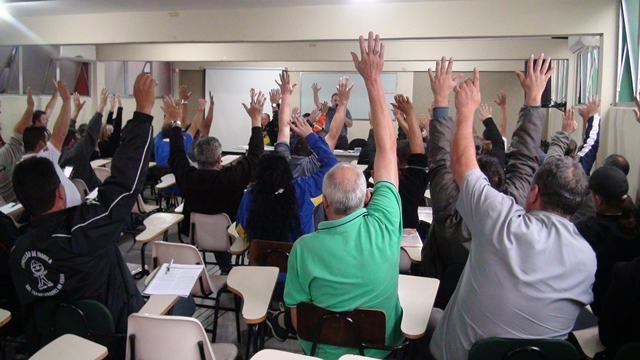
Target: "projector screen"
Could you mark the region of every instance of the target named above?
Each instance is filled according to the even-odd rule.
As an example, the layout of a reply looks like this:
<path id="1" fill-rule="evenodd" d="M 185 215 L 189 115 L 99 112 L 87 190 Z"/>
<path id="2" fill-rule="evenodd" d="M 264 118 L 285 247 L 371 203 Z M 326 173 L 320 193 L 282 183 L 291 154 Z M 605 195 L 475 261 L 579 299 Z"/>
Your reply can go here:
<path id="1" fill-rule="evenodd" d="M 213 95 L 215 103 L 213 123 L 211 129 L 210 135 L 216 137 L 220 140 L 223 151 L 238 151 L 232 149 L 237 146 L 247 145 L 250 137 L 251 121 L 241 103 L 250 104 L 250 89 L 253 88 L 257 91 L 262 91 L 267 98 L 265 103 L 264 112 L 271 114 L 268 92 L 272 89 L 277 87 L 275 81 L 283 69 L 239 68 L 205 68 L 205 93 L 207 97 L 210 90 Z"/>

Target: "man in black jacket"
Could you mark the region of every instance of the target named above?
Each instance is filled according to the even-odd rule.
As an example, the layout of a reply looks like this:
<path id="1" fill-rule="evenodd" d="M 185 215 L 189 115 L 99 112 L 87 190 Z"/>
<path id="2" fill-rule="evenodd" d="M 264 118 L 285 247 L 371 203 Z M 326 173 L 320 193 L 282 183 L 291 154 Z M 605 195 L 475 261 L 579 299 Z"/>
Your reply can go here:
<path id="1" fill-rule="evenodd" d="M 65 192 L 50 160 L 36 157 L 25 160 L 15 167 L 13 181 L 17 198 L 33 216 L 29 231 L 18 239 L 10 257 L 11 274 L 21 303 L 29 308 L 39 302 L 49 300 L 64 300 L 91 299 L 101 302 L 111 311 L 118 332 L 126 332 L 127 316 L 143 306 L 143 300 L 116 244 L 124 227 L 134 203 L 143 186 L 148 167 L 150 142 L 152 138 L 151 113 L 155 100 L 154 89 L 157 83 L 149 74 L 140 74 L 134 85 L 134 94 L 137 106 L 132 120 L 128 122 L 123 143 L 112 159 L 111 176 L 99 187 L 97 199 L 70 208 L 66 207 Z"/>

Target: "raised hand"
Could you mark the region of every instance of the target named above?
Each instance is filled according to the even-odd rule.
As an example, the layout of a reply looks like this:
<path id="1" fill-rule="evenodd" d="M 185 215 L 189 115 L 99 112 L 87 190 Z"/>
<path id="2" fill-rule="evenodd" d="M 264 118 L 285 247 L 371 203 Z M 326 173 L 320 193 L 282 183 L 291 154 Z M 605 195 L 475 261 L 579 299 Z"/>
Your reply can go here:
<path id="1" fill-rule="evenodd" d="M 281 93 L 283 97 L 286 96 L 290 96 L 295 88 L 297 84 L 291 84 L 290 80 L 290 76 L 287 70 L 283 70 L 279 76 L 280 80 L 280 82 L 279 83 L 276 79 L 276 83 L 280 88 Z"/>
<path id="2" fill-rule="evenodd" d="M 430 67 L 428 71 L 430 79 L 431 88 L 434 95 L 434 99 L 432 105 L 434 107 L 448 107 L 448 102 L 449 96 L 456 86 L 463 75 L 459 74 L 452 78 L 452 73 L 454 60 L 450 57 L 447 63 L 447 59 L 443 56 L 440 60 L 436 62 L 435 74 Z"/>
<path id="3" fill-rule="evenodd" d="M 345 76 L 344 76 L 339 79 L 339 83 L 336 87 L 339 100 L 339 104 L 346 107 L 347 104 L 350 98 L 350 93 L 355 84 L 356 83 L 351 83 L 353 84 L 349 85 L 349 78 Z"/>
<path id="4" fill-rule="evenodd" d="M 299 110 L 299 108 L 298 107 L 294 107 L 292 110 L 292 116 L 298 116 L 300 115 Z"/>
<path id="5" fill-rule="evenodd" d="M 35 108 L 35 104 L 32 93 L 32 92 L 29 86 L 27 89 L 27 106 L 28 108 L 33 110 Z"/>
<path id="6" fill-rule="evenodd" d="M 199 99 L 198 102 L 199 106 L 199 110 L 204 110 L 206 107 L 207 101 L 204 99 Z"/>
<path id="7" fill-rule="evenodd" d="M 366 83 L 374 81 L 380 81 L 380 77 L 384 64 L 384 43 L 380 41 L 380 36 L 375 34 L 375 38 L 373 32 L 369 32 L 366 47 L 363 36 L 359 36 L 359 43 L 361 55 L 360 60 L 355 52 L 351 52 L 352 57 L 355 67 Z"/>
<path id="8" fill-rule="evenodd" d="M 504 91 L 499 91 L 497 94 L 497 99 L 493 101 L 502 108 L 504 108 L 505 107 L 507 103 L 506 94 Z"/>
<path id="9" fill-rule="evenodd" d="M 157 85 L 157 81 L 148 73 L 142 73 L 138 75 L 134 84 L 134 97 L 136 101 L 136 111 L 139 112 L 151 115 L 152 110 L 155 102 L 155 88 Z"/>
<path id="10" fill-rule="evenodd" d="M 434 107 L 434 103 L 433 100 L 428 108 L 429 118 L 429 120 L 433 119 L 433 111 Z"/>
<path id="11" fill-rule="evenodd" d="M 543 57 L 545 56 L 541 53 L 534 67 L 534 57 L 532 54 L 528 61 L 526 75 L 519 71 L 515 72 L 519 79 L 522 87 L 526 93 L 525 105 L 530 106 L 541 106 L 541 97 L 548 81 L 556 67 L 550 67 L 551 59 Z"/>
<path id="12" fill-rule="evenodd" d="M 319 109 L 313 109 L 310 114 L 309 119 L 312 123 L 313 123 L 317 122 L 321 115 L 321 113 Z"/>
<path id="13" fill-rule="evenodd" d="M 60 97 L 61 97 L 63 101 L 68 101 L 72 100 L 71 97 L 71 95 L 68 90 L 66 85 L 63 81 L 59 81 L 58 80 L 56 90 L 60 93 Z"/>
<path id="14" fill-rule="evenodd" d="M 110 111 L 110 112 L 114 112 L 116 105 L 116 98 L 114 97 L 109 97 Z"/>
<path id="15" fill-rule="evenodd" d="M 107 88 L 103 88 L 100 94 L 98 108 L 98 112 L 102 113 L 103 112 L 105 107 L 106 107 L 107 101 L 109 97 L 108 89 Z M 79 103 L 79 94 L 78 96 L 76 92 L 74 95 L 74 104 L 75 104 L 77 100 Z M 84 106 L 84 102 L 83 102 L 81 107 L 78 109 L 82 109 L 82 106 Z"/>
<path id="16" fill-rule="evenodd" d="M 424 129 L 427 133 L 428 135 L 429 130 L 429 126 L 431 118 L 432 117 L 427 117 L 426 115 L 421 113 L 421 114 L 418 115 L 418 120 L 422 129 Z"/>
<path id="17" fill-rule="evenodd" d="M 314 93 L 315 94 L 319 93 L 320 89 L 321 91 L 321 87 L 319 87 L 317 83 L 313 83 L 311 86 L 312 89 Z"/>
<path id="18" fill-rule="evenodd" d="M 87 101 L 82 102 L 80 101 L 80 97 L 79 93 L 75 92 L 72 96 L 72 100 L 74 105 L 74 111 L 79 112 L 84 106 L 86 102 Z M 99 99 L 102 100 L 102 99 L 103 98 Z"/>
<path id="19" fill-rule="evenodd" d="M 587 103 L 581 106 L 578 111 L 579 115 L 583 118 L 583 123 L 587 123 L 589 118 L 599 113 L 600 105 L 600 100 L 597 95 L 588 97 Z"/>
<path id="20" fill-rule="evenodd" d="M 322 114 L 326 114 L 328 112 L 329 106 L 328 102 L 327 101 L 323 101 L 321 105 L 321 112 Z"/>
<path id="21" fill-rule="evenodd" d="M 569 108 L 562 115 L 562 131 L 569 133 L 567 134 L 571 134 L 577 129 L 578 125 L 576 121 L 574 120 L 575 118 L 575 114 L 573 109 Z"/>
<path id="22" fill-rule="evenodd" d="M 116 94 L 117 101 L 118 103 L 118 107 L 122 107 L 122 102 L 120 97 L 119 94 Z"/>
<path id="23" fill-rule="evenodd" d="M 210 107 L 213 107 L 214 105 L 214 97 L 211 92 L 210 90 L 209 92 L 209 103 Z"/>
<path id="24" fill-rule="evenodd" d="M 474 75 L 473 79 L 467 79 L 456 86 L 453 91 L 455 92 L 455 105 L 458 113 L 467 112 L 473 113 L 478 107 L 481 101 L 479 71 L 474 67 Z M 460 119 L 463 117 L 459 116 L 457 117 Z"/>
<path id="25" fill-rule="evenodd" d="M 256 94 L 255 89 L 252 88 L 250 91 L 250 95 L 251 101 L 248 107 L 245 103 L 241 103 L 245 109 L 247 113 L 252 119 L 252 126 L 260 126 L 263 110 L 264 104 L 266 100 L 266 97 L 261 91 Z"/>
<path id="26" fill-rule="evenodd" d="M 182 117 L 182 113 L 181 106 L 175 102 L 172 96 L 168 95 L 163 98 L 163 103 L 161 107 L 166 116 L 164 118 L 164 125 L 168 124 L 175 120 L 180 120 Z"/>
<path id="27" fill-rule="evenodd" d="M 273 105 L 280 103 L 282 96 L 281 91 L 278 87 L 278 89 L 274 89 L 270 90 L 269 95 L 270 99 L 270 103 Z"/>
<path id="28" fill-rule="evenodd" d="M 184 101 L 188 101 L 192 93 L 193 92 L 188 91 L 188 89 L 186 85 L 181 85 L 179 89 L 179 92 L 180 100 Z"/>
<path id="29" fill-rule="evenodd" d="M 479 109 L 479 118 L 482 122 L 483 121 L 488 118 L 492 117 L 492 107 L 487 104 L 480 104 Z"/>
<path id="30" fill-rule="evenodd" d="M 413 106 L 409 98 L 401 94 L 397 94 L 399 95 L 394 96 L 394 99 L 395 103 L 392 103 L 393 108 L 396 109 L 401 112 L 406 116 L 409 117 L 412 112 L 414 111 Z"/>
<path id="31" fill-rule="evenodd" d="M 309 125 L 305 120 L 305 119 L 297 115 L 293 115 L 292 120 L 290 124 L 291 129 L 295 132 L 301 137 L 305 137 L 311 133 L 312 133 L 312 129 Z"/>

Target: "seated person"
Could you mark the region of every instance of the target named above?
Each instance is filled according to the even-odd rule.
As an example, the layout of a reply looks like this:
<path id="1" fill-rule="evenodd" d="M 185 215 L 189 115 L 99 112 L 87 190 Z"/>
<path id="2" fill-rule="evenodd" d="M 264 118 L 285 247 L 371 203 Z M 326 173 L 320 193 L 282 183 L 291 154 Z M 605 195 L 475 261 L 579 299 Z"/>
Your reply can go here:
<path id="1" fill-rule="evenodd" d="M 601 309 L 598 319 L 598 331 L 600 340 L 607 349 L 603 352 L 608 356 L 604 359 L 614 359 L 617 352 L 626 343 L 640 341 L 640 256 L 629 262 L 620 262 L 614 265 L 611 272 L 611 282 L 602 303 Z M 599 359 L 598 355 L 594 359 Z"/>
<path id="2" fill-rule="evenodd" d="M 498 160 L 500 164 L 506 164 L 505 145 L 505 141 L 494 121 L 492 115 L 492 108 L 486 104 L 481 104 L 479 110 L 479 118 L 482 122 L 485 128 L 482 135 L 483 139 L 490 142 L 491 145 L 489 150 L 481 154 L 493 156 Z"/>
<path id="3" fill-rule="evenodd" d="M 60 113 L 56 121 L 50 140 L 47 140 L 47 129 L 42 126 L 32 126 L 25 129 L 23 136 L 25 154 L 22 159 L 25 160 L 32 157 L 48 158 L 53 164 L 55 170 L 58 175 L 60 183 L 63 185 L 65 194 L 66 206 L 71 207 L 79 205 L 83 200 L 74 184 L 65 175 L 58 163 L 61 153 L 63 143 L 69 129 L 69 125 L 71 113 L 71 96 L 67 90 L 66 84 L 59 80 L 57 87 L 60 93 L 63 103 Z"/>
<path id="4" fill-rule="evenodd" d="M 345 108 L 345 117 L 344 122 L 334 148 L 342 150 L 348 150 L 348 128 L 353 127 L 352 117 L 349 110 Z M 331 95 L 331 107 L 328 108 L 326 113 L 324 129 L 328 132 L 330 131 L 332 121 L 335 116 L 340 105 L 340 100 L 339 95 L 337 92 Z M 319 92 L 321 89 L 314 83 L 312 87 L 314 95 L 314 103 L 317 109 L 321 109 L 322 105 L 319 99 Z"/>
<path id="5" fill-rule="evenodd" d="M 236 221 L 236 215 L 246 187 L 256 177 L 258 161 L 264 150 L 260 126 L 261 114 L 265 99 L 261 92 L 256 95 L 252 90 L 250 106 L 246 108 L 252 123 L 251 135 L 247 154 L 234 164 L 221 168 L 221 144 L 217 138 L 208 136 L 201 139 L 195 144 L 195 157 L 198 167 L 191 166 L 184 150 L 182 131 L 179 121 L 173 124 L 170 140 L 171 145 L 169 163 L 171 170 L 175 175 L 177 185 L 185 199 L 183 212 L 184 216 L 182 223 L 181 230 L 184 235 L 189 236 L 191 213 L 214 214 L 226 213 L 232 222 Z M 217 261 L 223 273 L 228 272 L 230 268 L 231 255 L 227 252 L 214 252 Z M 181 118 L 181 114 L 170 114 L 175 118 Z"/>
<path id="6" fill-rule="evenodd" d="M 23 134 L 25 129 L 31 124 L 34 107 L 34 102 L 31 91 L 28 87 L 27 89 L 27 106 L 21 118 L 14 128 L 13 133 L 8 143 L 0 149 L 0 197 L 6 202 L 16 202 L 16 197 L 13 188 L 13 184 L 11 178 L 15 164 L 21 159 L 24 153 Z"/>
<path id="7" fill-rule="evenodd" d="M 310 175 L 299 177 L 294 179 L 286 158 L 278 153 L 263 155 L 259 161 L 256 182 L 246 190 L 239 208 L 236 220 L 238 234 L 246 240 L 256 239 L 287 242 L 293 242 L 301 235 L 313 232 L 313 214 L 314 204 L 311 199 L 319 196 L 322 192 L 322 181 L 326 173 L 337 161 L 324 139 L 318 137 L 304 119 L 295 116 L 291 125 L 288 120 L 290 113 L 290 97 L 296 84 L 291 85 L 288 71 L 283 71 L 280 77 L 280 83 L 282 98 L 279 114 L 279 139 L 287 139 L 291 127 L 300 137 L 304 138 L 313 152 L 317 154 L 320 165 L 319 170 Z M 287 207 L 281 209 L 278 205 Z M 285 213 L 288 216 L 278 216 Z"/>
<path id="8" fill-rule="evenodd" d="M 436 328 L 430 343 L 430 350 L 436 359 L 465 359 L 474 342 L 489 337 L 566 339 L 581 309 L 593 300 L 592 287 L 596 265 L 595 254 L 569 220 L 582 201 L 587 187 L 586 176 L 582 167 L 571 159 L 562 157 L 547 161 L 536 173 L 524 207 L 520 206 L 514 198 L 494 190 L 478 167 L 472 136 L 473 115 L 480 102 L 479 74 L 476 69 L 473 80 L 469 79 L 455 86 L 455 102 L 457 118 L 452 141 L 451 160 L 451 171 L 460 191 L 456 206 L 472 236 L 469 257 L 457 287 Z M 527 120 L 541 115 L 541 95 L 553 71 L 549 58 L 543 60 L 542 54 L 534 66 L 533 56 L 529 58 L 527 75 L 517 72 L 526 95 L 525 107 L 521 111 Z"/>
<path id="9" fill-rule="evenodd" d="M 636 216 L 633 202 L 628 194 L 629 185 L 625 174 L 617 168 L 610 166 L 602 166 L 594 171 L 589 180 L 589 185 L 595 205 L 596 214 L 581 220 L 575 224 L 576 228 L 592 247 L 596 255 L 597 263 L 597 269 L 595 275 L 595 282 L 593 286 L 594 300 L 591 306 L 594 315 L 599 316 L 603 300 L 611 282 L 611 272 L 613 267 L 617 262 L 630 261 L 640 255 L 640 238 L 639 223 Z"/>
<path id="10" fill-rule="evenodd" d="M 103 88 L 101 93 L 97 111 L 93 116 L 89 122 L 84 136 L 79 140 L 70 145 L 64 146 L 58 163 L 62 169 L 67 166 L 73 167 L 73 171 L 72 178 L 81 179 L 86 185 L 89 191 L 93 191 L 101 183 L 94 171 L 90 161 L 90 157 L 97 144 L 98 138 L 102 124 L 102 116 L 108 95 L 107 89 Z M 78 94 L 74 94 L 74 102 L 76 110 L 81 107 Z M 70 129 L 69 133 L 73 133 Z"/>
<path id="11" fill-rule="evenodd" d="M 11 270 L 9 264 L 10 255 L 16 241 L 20 235 L 18 229 L 12 219 L 0 211 L 0 308 L 11 312 L 11 319 L 9 323 L 3 326 L 0 331 L 1 334 L 7 334 L 11 336 L 21 336 L 24 332 L 24 320 L 22 316 L 22 311 L 11 276 Z"/>
<path id="12" fill-rule="evenodd" d="M 106 306 L 112 314 L 117 332 L 126 333 L 128 315 L 139 310 L 143 304 L 143 300 L 117 245 L 121 232 L 129 218 L 130 212 L 143 186 L 143 181 L 148 168 L 150 140 L 152 136 L 151 113 L 155 99 L 154 89 L 157 83 L 149 74 L 140 74 L 134 83 L 134 94 L 137 104 L 133 119 L 128 122 L 124 141 L 112 160 L 111 175 L 99 188 L 96 200 L 71 207 L 67 205 L 66 192 L 56 172 L 55 165 L 48 158 L 34 157 L 26 159 L 16 166 L 13 177 L 17 198 L 33 216 L 29 231 L 17 240 L 10 258 L 11 274 L 21 304 L 30 308 L 40 301 L 90 299 L 98 301 Z M 65 86 L 61 83 L 60 90 L 64 102 L 68 103 Z M 30 342 L 38 348 L 41 340 L 33 337 Z M 36 319 L 32 318 L 28 325 L 33 327 Z"/>
<path id="13" fill-rule="evenodd" d="M 320 224 L 320 229 L 316 232 L 302 237 L 294 245 L 289 258 L 284 298 L 289 309 L 293 327 L 297 327 L 297 304 L 304 302 L 312 302 L 316 305 L 333 311 L 350 311 L 356 308 L 369 308 L 383 310 L 386 316 L 386 345 L 399 345 L 403 339 L 400 327 L 402 312 L 398 296 L 398 266 L 402 233 L 401 206 L 398 191 L 398 173 L 396 161 L 396 142 L 392 123 L 380 81 L 380 75 L 383 65 L 383 56 L 380 52 L 381 42 L 370 33 L 368 50 L 362 50 L 361 59 L 354 58 L 355 67 L 363 77 L 368 91 L 372 115 L 370 120 L 378 147 L 375 162 L 376 185 L 372 197 L 368 192 L 363 174 L 354 165 L 341 163 L 332 168 L 323 181 L 323 204 L 329 220 Z M 356 354 L 358 349 L 319 345 L 315 356 L 325 359 L 337 359 L 344 354 Z M 389 351 L 368 349 L 364 353 L 369 357 L 383 358 Z M 305 352 L 309 354 L 311 343 L 299 340 Z M 360 37 L 360 48 L 365 49 L 364 40 Z"/>
<path id="14" fill-rule="evenodd" d="M 156 166 L 160 168 L 168 168 L 169 166 L 168 162 L 170 154 L 169 138 L 173 130 L 171 124 L 165 124 L 159 133 L 154 138 L 154 150 Z M 199 108 L 188 129 L 188 130 L 182 133 L 185 152 L 189 152 L 191 148 L 193 140 L 199 128 L 202 121 L 202 113 L 206 106 L 206 100 L 200 99 L 199 104 Z M 186 127 L 181 121 L 181 126 Z"/>

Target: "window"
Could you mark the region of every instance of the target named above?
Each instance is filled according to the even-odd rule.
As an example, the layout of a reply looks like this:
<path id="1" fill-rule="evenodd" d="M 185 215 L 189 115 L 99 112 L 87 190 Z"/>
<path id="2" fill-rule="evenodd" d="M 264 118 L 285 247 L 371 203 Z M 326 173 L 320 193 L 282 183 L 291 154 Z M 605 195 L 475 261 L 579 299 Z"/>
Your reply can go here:
<path id="1" fill-rule="evenodd" d="M 171 62 L 145 62 L 131 61 L 127 62 L 121 61 L 110 61 L 105 63 L 105 71 L 106 85 L 110 92 L 129 96 L 133 96 L 133 87 L 136 77 L 142 72 L 149 72 L 158 82 L 155 93 L 157 97 L 161 97 L 165 95 L 171 94 Z"/>
<path id="2" fill-rule="evenodd" d="M 19 47 L 15 46 L 2 46 L 0 49 L 0 94 L 19 94 L 19 88 L 20 76 L 19 71 L 19 58 L 20 54 Z"/>
<path id="3" fill-rule="evenodd" d="M 618 103 L 625 103 L 632 102 L 634 95 L 638 93 L 639 89 L 640 77 L 639 69 L 640 65 L 639 48 L 640 26 L 639 27 L 640 9 L 640 3 L 636 0 L 621 0 L 619 28 L 618 70 L 617 87 L 617 99 Z"/>

